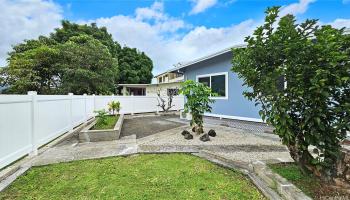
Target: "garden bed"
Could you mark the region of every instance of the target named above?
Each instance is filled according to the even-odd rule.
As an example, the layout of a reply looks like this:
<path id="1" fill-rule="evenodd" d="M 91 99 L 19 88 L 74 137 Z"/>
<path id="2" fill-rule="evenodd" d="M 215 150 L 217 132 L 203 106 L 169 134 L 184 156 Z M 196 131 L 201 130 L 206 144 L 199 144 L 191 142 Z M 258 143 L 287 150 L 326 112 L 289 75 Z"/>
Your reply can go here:
<path id="1" fill-rule="evenodd" d="M 316 177 L 312 175 L 307 175 L 303 174 L 296 164 L 292 163 L 280 163 L 276 164 L 270 164 L 269 166 L 273 172 L 278 174 L 286 179 L 292 183 L 301 190 L 307 195 L 315 199 L 327 199 L 331 198 L 346 199 L 350 199 L 350 195 L 336 190 L 321 182 L 321 180 Z"/>
<path id="2" fill-rule="evenodd" d="M 6 189 L 0 195 L 0 199 L 253 199 L 266 199 L 254 185 L 249 178 L 240 173 L 214 164 L 206 160 L 187 154 L 146 154 L 126 157 L 117 157 L 101 159 L 78 161 L 67 163 L 63 163 L 38 167 L 34 167 L 16 180 Z"/>
<path id="3" fill-rule="evenodd" d="M 119 139 L 121 130 L 123 123 L 124 119 L 124 115 L 115 116 L 113 115 L 109 115 L 111 116 L 107 116 L 107 123 L 102 125 L 98 125 L 96 124 L 96 120 L 94 121 L 83 129 L 79 134 L 79 142 L 91 142 L 108 141 L 115 140 Z"/>
<path id="4" fill-rule="evenodd" d="M 107 116 L 106 117 L 106 124 L 96 124 L 90 129 L 93 130 L 100 130 L 113 129 L 116 123 L 119 118 L 119 115 L 115 116 L 116 115 L 109 115 Z"/>

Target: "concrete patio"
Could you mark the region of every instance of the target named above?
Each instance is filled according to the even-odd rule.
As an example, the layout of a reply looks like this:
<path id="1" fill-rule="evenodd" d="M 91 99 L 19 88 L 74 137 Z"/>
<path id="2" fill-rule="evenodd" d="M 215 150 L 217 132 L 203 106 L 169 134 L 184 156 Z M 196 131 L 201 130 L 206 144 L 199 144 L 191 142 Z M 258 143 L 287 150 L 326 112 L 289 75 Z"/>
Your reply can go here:
<path id="1" fill-rule="evenodd" d="M 184 130 L 189 130 L 190 128 L 187 121 L 180 120 L 177 116 L 165 117 L 161 123 L 158 118 L 153 123 L 148 120 L 149 125 L 159 126 L 159 124 L 169 125 L 171 123 L 177 123 L 176 127 L 137 139 L 137 135 L 130 135 L 122 137 L 116 141 L 85 143 L 78 143 L 77 137 L 73 135 L 69 137 L 60 143 L 50 148 L 31 161 L 34 166 L 77 160 L 99 158 L 122 155 L 127 155 L 137 153 L 151 153 L 182 152 L 195 153 L 201 150 L 205 150 L 228 159 L 248 164 L 254 161 L 260 160 L 267 161 L 271 160 L 285 162 L 292 161 L 286 148 L 282 145 L 277 136 L 259 131 L 254 132 L 250 130 L 228 127 L 206 120 L 205 126 L 205 130 L 214 129 L 217 133 L 216 137 L 211 138 L 211 141 L 205 142 L 200 141 L 198 136 L 194 135 L 194 140 L 185 140 L 180 133 Z M 147 116 L 150 117 L 156 119 L 156 116 Z"/>

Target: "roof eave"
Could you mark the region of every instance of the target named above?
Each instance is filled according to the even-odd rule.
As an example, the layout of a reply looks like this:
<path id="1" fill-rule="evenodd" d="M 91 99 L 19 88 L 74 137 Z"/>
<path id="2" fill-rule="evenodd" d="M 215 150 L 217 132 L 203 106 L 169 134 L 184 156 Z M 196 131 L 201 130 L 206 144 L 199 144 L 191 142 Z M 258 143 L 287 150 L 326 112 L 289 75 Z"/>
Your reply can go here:
<path id="1" fill-rule="evenodd" d="M 171 70 L 171 72 L 177 71 L 192 65 L 198 63 L 215 57 L 229 52 L 233 49 L 238 48 L 243 48 L 247 46 L 244 44 L 240 44 L 242 45 L 236 45 L 214 53 L 200 58 L 189 62 L 178 67 Z"/>

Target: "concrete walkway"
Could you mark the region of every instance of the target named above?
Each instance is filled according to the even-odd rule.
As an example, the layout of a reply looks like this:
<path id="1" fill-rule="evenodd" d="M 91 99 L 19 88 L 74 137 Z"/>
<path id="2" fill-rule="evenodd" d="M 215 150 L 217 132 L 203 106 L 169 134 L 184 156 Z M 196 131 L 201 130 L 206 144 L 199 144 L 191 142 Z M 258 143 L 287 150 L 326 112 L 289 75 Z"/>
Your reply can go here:
<path id="1" fill-rule="evenodd" d="M 286 148 L 282 145 L 277 136 L 260 132 L 256 133 L 242 129 L 223 126 L 216 123 L 205 122 L 205 130 L 214 129 L 218 135 L 207 142 L 201 142 L 198 136 L 194 135 L 194 140 L 185 140 L 181 134 L 183 130 L 191 130 L 187 123 L 174 117 L 165 119 L 167 120 L 184 124 L 182 126 L 174 128 L 151 135 L 136 140 L 136 135 L 131 135 L 123 137 L 119 140 L 106 142 L 78 143 L 77 137 L 74 135 L 57 145 L 49 149 L 31 161 L 34 166 L 63 162 L 67 162 L 75 160 L 91 159 L 138 153 L 173 152 L 184 152 L 195 153 L 201 150 L 206 150 L 231 160 L 243 162 L 248 164 L 253 161 L 260 160 L 266 161 L 273 160 L 284 161 L 292 161 Z"/>

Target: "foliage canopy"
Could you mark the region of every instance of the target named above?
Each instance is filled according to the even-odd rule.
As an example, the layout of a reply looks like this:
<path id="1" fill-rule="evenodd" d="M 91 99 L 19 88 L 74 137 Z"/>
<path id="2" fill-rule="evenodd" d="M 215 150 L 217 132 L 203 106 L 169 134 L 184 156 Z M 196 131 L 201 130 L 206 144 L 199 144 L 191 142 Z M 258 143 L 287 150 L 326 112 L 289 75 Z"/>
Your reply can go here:
<path id="1" fill-rule="evenodd" d="M 339 157 L 340 144 L 350 127 L 350 35 L 345 35 L 343 29 L 335 29 L 330 26 L 317 27 L 317 20 L 307 20 L 301 24 L 296 23 L 295 16 L 289 15 L 278 18 L 279 7 L 273 7 L 266 10 L 265 23 L 254 31 L 253 35 L 246 38 L 247 48 L 233 49 L 232 70 L 237 73 L 252 90 L 243 93 L 248 99 L 256 101 L 261 107 L 260 115 L 267 122 L 275 127 L 275 133 L 279 135 L 283 143 L 287 145 L 292 157 L 304 171 L 311 171 L 322 177 L 336 176 L 336 163 Z M 311 146 L 316 147 L 312 154 L 309 150 Z"/>
<path id="2" fill-rule="evenodd" d="M 56 29 L 49 37 L 41 36 L 37 39 L 27 40 L 13 47 L 13 50 L 9 53 L 8 66 L 0 71 L 0 85 L 8 85 L 7 93 L 18 93 L 22 94 L 33 89 L 40 94 L 65 94 L 71 92 L 78 94 L 108 94 L 116 92 L 116 87 L 118 83 L 150 83 L 153 77 L 152 73 L 153 65 L 152 61 L 146 54 L 135 49 L 126 47 L 122 48 L 119 43 L 113 40 L 112 35 L 108 33 L 105 27 L 98 27 L 93 23 L 90 25 L 81 25 L 62 20 L 62 27 Z"/>

